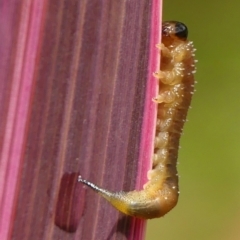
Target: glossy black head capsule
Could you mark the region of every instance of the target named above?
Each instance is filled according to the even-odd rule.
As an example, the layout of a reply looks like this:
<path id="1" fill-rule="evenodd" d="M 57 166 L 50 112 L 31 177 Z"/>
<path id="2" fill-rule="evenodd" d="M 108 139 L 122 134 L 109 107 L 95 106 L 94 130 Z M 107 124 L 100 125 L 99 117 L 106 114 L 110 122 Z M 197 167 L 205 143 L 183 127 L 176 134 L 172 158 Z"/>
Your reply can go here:
<path id="1" fill-rule="evenodd" d="M 165 21 L 167 22 L 163 22 L 162 27 L 162 37 L 164 38 L 168 38 L 177 39 L 185 41 L 187 39 L 188 35 L 188 30 L 185 24 L 182 23 L 177 21 Z"/>

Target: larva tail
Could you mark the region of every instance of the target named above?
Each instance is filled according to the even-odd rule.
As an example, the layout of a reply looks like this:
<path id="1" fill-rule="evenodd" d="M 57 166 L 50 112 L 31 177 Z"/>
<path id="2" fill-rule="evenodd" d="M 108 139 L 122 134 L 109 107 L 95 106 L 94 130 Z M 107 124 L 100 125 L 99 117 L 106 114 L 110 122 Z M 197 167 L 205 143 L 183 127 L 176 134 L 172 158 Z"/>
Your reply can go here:
<path id="1" fill-rule="evenodd" d="M 177 204 L 178 198 L 178 192 L 174 190 L 174 191 L 167 189 L 163 190 L 160 195 L 156 189 L 151 189 L 139 191 L 122 192 L 111 192 L 105 189 L 101 188 L 94 184 L 86 180 L 79 176 L 78 181 L 86 185 L 98 193 L 103 197 L 113 206 L 117 209 L 125 214 L 139 218 L 146 219 L 156 218 L 164 215 L 168 212 Z"/>
<path id="2" fill-rule="evenodd" d="M 81 176 L 78 177 L 78 182 L 80 182 L 86 185 L 98 193 L 103 197 L 116 208 L 120 211 L 126 214 L 129 214 L 127 208 L 127 204 L 124 202 L 126 202 L 124 198 L 124 192 L 115 193 L 99 187 L 96 185 L 84 179 L 83 180 Z"/>

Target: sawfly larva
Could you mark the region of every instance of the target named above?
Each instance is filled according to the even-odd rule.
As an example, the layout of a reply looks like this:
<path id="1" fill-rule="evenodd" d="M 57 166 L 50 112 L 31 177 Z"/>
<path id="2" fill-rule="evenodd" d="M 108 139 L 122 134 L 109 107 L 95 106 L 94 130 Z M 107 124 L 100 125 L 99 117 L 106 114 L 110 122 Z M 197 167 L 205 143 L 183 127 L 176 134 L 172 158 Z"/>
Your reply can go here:
<path id="1" fill-rule="evenodd" d="M 94 184 L 83 179 L 79 176 L 78 181 L 83 183 L 99 193 L 117 209 L 125 214 L 140 218 L 147 219 L 161 217 L 171 210 L 177 203 L 179 194 L 177 169 L 176 167 L 178 154 L 179 142 L 183 127 L 194 91 L 194 73 L 196 72 L 194 56 L 194 50 L 193 43 L 187 40 L 188 30 L 184 24 L 176 21 L 163 22 L 162 29 L 162 43 L 157 45 L 161 52 L 161 59 L 160 70 L 153 75 L 159 79 L 159 95 L 153 99 L 158 105 L 157 123 L 152 168 L 148 173 L 148 177 L 149 181 L 144 185 L 143 190 L 126 192 L 111 192 L 99 187 Z"/>

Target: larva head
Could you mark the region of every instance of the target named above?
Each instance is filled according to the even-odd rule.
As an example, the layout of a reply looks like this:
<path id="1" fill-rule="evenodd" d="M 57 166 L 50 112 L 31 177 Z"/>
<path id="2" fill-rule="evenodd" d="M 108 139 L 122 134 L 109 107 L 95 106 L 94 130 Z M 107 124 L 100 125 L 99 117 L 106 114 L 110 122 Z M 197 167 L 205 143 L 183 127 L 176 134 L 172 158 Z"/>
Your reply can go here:
<path id="1" fill-rule="evenodd" d="M 185 24 L 175 21 L 165 21 L 167 22 L 163 22 L 162 29 L 162 42 L 166 45 L 170 45 L 175 41 L 186 41 L 188 36 L 188 30 Z"/>

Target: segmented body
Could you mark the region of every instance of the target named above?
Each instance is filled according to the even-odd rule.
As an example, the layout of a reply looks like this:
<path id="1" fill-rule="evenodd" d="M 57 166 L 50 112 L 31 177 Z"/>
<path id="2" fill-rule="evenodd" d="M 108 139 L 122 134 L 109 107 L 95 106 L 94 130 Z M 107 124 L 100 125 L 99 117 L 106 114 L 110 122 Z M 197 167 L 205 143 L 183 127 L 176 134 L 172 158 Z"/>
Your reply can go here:
<path id="1" fill-rule="evenodd" d="M 179 192 L 178 185 L 178 176 L 176 167 L 178 154 L 179 142 L 183 127 L 191 101 L 192 95 L 194 91 L 194 81 L 195 65 L 193 44 L 187 40 L 187 27 L 181 23 L 172 21 L 163 23 L 162 36 L 162 44 L 156 45 L 161 51 L 161 64 L 160 70 L 153 75 L 159 79 L 159 94 L 154 100 L 158 105 L 158 110 L 156 131 L 155 144 L 153 158 L 153 167 L 148 173 L 148 177 L 149 181 L 144 185 L 144 189 L 140 191 L 122 192 L 110 192 L 95 185 L 79 177 L 79 181 L 91 187 L 109 201 L 115 207 L 126 214 L 137 217 L 146 219 L 164 216 L 169 211 L 177 204 Z"/>

